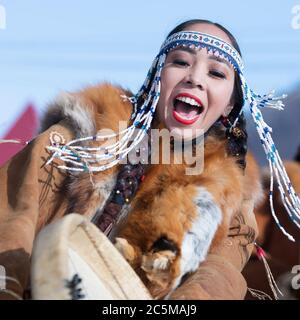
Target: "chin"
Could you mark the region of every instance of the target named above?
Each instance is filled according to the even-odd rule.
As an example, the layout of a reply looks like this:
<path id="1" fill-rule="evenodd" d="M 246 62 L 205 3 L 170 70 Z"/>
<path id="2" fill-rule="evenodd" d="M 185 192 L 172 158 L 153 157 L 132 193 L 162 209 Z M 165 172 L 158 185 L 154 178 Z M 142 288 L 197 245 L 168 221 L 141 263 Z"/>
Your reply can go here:
<path id="1" fill-rule="evenodd" d="M 191 140 L 195 138 L 200 135 L 203 135 L 205 131 L 204 130 L 203 128 L 198 126 L 199 127 L 173 127 L 172 132 L 173 133 L 174 131 L 174 136 L 176 133 L 176 137 L 187 140 Z"/>

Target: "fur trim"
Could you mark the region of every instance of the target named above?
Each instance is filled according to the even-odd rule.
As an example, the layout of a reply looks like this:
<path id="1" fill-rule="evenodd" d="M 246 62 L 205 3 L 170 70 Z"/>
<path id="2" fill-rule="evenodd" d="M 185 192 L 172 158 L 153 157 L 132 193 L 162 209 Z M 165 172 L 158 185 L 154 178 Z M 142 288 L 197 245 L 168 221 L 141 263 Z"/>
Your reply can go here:
<path id="1" fill-rule="evenodd" d="M 97 209 L 93 211 L 96 213 L 95 214 L 89 218 L 93 219 L 95 218 L 99 215 L 101 215 L 105 205 L 115 186 L 117 179 L 117 173 L 113 173 L 110 175 L 103 176 L 103 180 L 95 185 L 95 190 L 98 195 L 100 201 L 97 205 Z"/>
<path id="2" fill-rule="evenodd" d="M 95 135 L 101 129 L 110 129 L 117 131 L 119 127 L 119 121 L 129 121 L 132 108 L 131 102 L 125 100 L 120 96 L 125 94 L 130 97 L 130 92 L 125 90 L 120 87 L 111 85 L 107 83 L 88 87 L 80 91 L 73 93 L 61 93 L 49 107 L 41 122 L 41 131 L 47 130 L 49 127 L 62 121 L 66 125 L 74 132 L 74 139 Z M 91 218 L 96 214 L 101 214 L 104 206 L 111 192 L 115 186 L 118 168 L 114 167 L 106 171 L 91 175 L 87 173 L 73 173 L 68 175 L 66 180 L 68 203 L 66 213 L 76 212 L 87 216 Z M 91 142 L 90 146 L 100 145 L 98 142 Z"/>
<path id="3" fill-rule="evenodd" d="M 68 204 L 67 213 L 78 213 L 87 216 L 91 220 L 98 216 L 102 214 L 105 205 L 109 197 L 115 186 L 117 179 L 117 173 L 114 168 L 105 172 L 101 172 L 96 175 L 92 176 L 86 173 L 77 174 L 73 174 L 68 177 L 68 190 L 67 194 L 68 200 Z"/>
<path id="4" fill-rule="evenodd" d="M 207 253 L 217 229 L 222 219 L 222 211 L 213 198 L 212 194 L 203 187 L 199 187 L 197 191 L 197 196 L 194 200 L 197 208 L 197 212 L 191 227 L 185 234 L 182 244 L 181 253 L 181 274 L 176 285 L 180 282 L 182 276 L 187 273 L 195 271 L 198 268 L 199 264 L 205 260 Z"/>
<path id="5" fill-rule="evenodd" d="M 254 204 L 254 207 L 257 207 L 262 204 L 265 199 L 265 195 L 263 189 L 262 176 L 262 172 L 259 167 L 252 153 L 248 151 L 246 158 L 247 165 L 245 171 L 243 191 L 243 196 L 245 200 L 252 199 Z"/>
<path id="6" fill-rule="evenodd" d="M 133 107 L 129 101 L 125 101 L 121 96 L 122 95 L 132 96 L 131 92 L 120 87 L 105 83 L 102 84 L 88 87 L 75 93 L 63 93 L 59 95 L 53 103 L 51 103 L 41 122 L 41 127 L 40 132 L 44 131 L 53 125 L 63 120 L 64 120 L 74 133 L 76 138 L 78 138 L 95 135 L 100 129 L 111 129 L 117 132 L 119 128 L 119 121 L 130 121 L 130 115 Z"/>
<path id="7" fill-rule="evenodd" d="M 74 133 L 76 138 L 93 135 L 95 132 L 95 124 L 93 120 L 92 115 L 86 106 L 85 107 L 79 97 L 76 96 L 69 93 L 60 93 L 54 101 L 50 106 L 47 112 L 43 118 L 41 122 L 41 132 L 46 130 L 53 125 L 61 121 L 61 120 L 65 120 L 70 127 Z"/>

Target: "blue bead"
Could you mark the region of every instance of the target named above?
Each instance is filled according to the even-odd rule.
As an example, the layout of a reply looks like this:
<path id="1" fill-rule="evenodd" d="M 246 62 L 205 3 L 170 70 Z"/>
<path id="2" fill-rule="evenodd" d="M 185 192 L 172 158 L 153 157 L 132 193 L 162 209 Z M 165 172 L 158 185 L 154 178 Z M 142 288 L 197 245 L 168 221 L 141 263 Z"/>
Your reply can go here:
<path id="1" fill-rule="evenodd" d="M 264 133 L 266 133 L 266 135 L 269 131 L 270 130 L 266 127 L 264 127 Z"/>

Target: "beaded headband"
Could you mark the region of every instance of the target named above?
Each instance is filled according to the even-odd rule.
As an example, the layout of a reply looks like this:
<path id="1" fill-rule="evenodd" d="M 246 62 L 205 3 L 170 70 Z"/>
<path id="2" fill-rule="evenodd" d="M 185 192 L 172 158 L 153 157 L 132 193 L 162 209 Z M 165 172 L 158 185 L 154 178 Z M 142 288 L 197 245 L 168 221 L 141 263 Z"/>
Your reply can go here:
<path id="1" fill-rule="evenodd" d="M 284 105 L 281 100 L 286 96 L 274 97 L 274 92 L 261 96 L 252 91 L 246 81 L 243 72 L 243 62 L 239 53 L 231 45 L 219 38 L 203 33 L 188 31 L 182 31 L 169 36 L 162 45 L 159 53 L 154 60 L 143 85 L 134 97 L 122 96 L 133 104 L 134 110 L 131 117 L 132 123 L 129 127 L 118 133 L 110 135 L 93 136 L 74 140 L 62 146 L 49 146 L 48 149 L 54 153 L 48 164 L 57 156 L 69 164 L 59 168 L 70 171 L 89 172 L 103 171 L 121 162 L 131 150 L 135 149 L 147 134 L 152 122 L 161 91 L 161 74 L 168 52 L 181 46 L 192 47 L 196 49 L 205 48 L 209 54 L 217 55 L 230 63 L 239 76 L 244 100 L 242 111 L 248 105 L 268 161 L 271 176 L 270 181 L 270 192 L 269 196 L 271 209 L 273 217 L 280 229 L 290 240 L 296 241 L 280 224 L 273 207 L 273 179 L 276 178 L 282 201 L 292 221 L 300 228 L 300 200 L 292 186 L 275 145 L 271 136 L 272 128 L 265 123 L 259 108 L 268 107 L 283 110 Z M 115 143 L 106 147 L 91 148 L 77 145 L 82 142 L 107 139 L 118 136 L 119 140 Z M 106 161 L 106 164 L 98 165 L 100 161 Z M 238 116 L 232 126 L 233 128 L 238 120 Z"/>

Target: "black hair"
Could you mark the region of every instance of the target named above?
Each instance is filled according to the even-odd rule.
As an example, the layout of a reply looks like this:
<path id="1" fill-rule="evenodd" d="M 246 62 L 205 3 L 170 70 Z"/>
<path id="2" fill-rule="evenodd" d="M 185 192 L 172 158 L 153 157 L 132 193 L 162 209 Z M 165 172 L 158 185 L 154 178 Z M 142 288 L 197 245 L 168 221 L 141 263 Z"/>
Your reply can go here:
<path id="1" fill-rule="evenodd" d="M 300 147 L 299 145 L 298 150 L 296 156 L 294 158 L 295 161 L 300 162 Z"/>
<path id="2" fill-rule="evenodd" d="M 237 73 L 235 71 L 235 77 L 233 95 L 231 98 L 234 103 L 234 107 L 228 116 L 229 123 L 233 123 L 239 117 L 234 130 L 229 130 L 229 126 L 226 131 L 226 136 L 228 140 L 227 147 L 228 154 L 237 157 L 237 162 L 242 168 L 246 168 L 246 163 L 245 159 L 247 151 L 247 141 L 246 120 L 244 115 L 241 111 L 244 101 L 243 94 L 241 86 L 241 81 Z M 227 34 L 230 40 L 232 45 L 239 53 L 242 57 L 240 48 L 235 38 L 226 28 L 219 24 L 208 20 L 200 19 L 192 19 L 184 22 L 178 25 L 172 30 L 169 32 L 168 37 L 175 33 L 182 31 L 188 27 L 194 24 L 208 24 L 216 26 Z"/>

